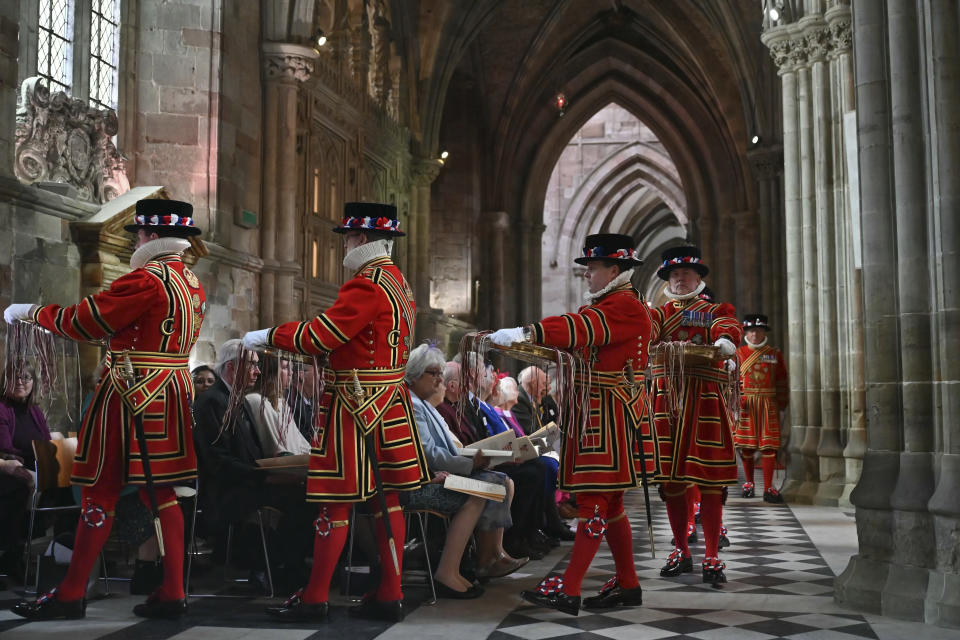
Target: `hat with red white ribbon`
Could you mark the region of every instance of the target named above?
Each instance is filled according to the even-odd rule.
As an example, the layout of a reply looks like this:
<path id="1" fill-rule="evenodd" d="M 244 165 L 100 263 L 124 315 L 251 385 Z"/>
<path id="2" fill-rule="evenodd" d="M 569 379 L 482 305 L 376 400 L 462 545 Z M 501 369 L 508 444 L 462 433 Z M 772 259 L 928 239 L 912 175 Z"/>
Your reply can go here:
<path id="1" fill-rule="evenodd" d="M 657 272 L 658 277 L 665 281 L 669 279 L 669 274 L 672 270 L 682 267 L 690 268 L 696 271 L 701 277 L 705 277 L 709 272 L 709 268 L 702 261 L 700 249 L 694 246 L 680 246 L 666 249 L 661 255 L 662 263 Z"/>
<path id="2" fill-rule="evenodd" d="M 365 202 L 350 202 L 345 204 L 343 217 L 340 226 L 333 229 L 335 233 L 343 234 L 352 231 L 367 231 L 378 232 L 397 237 L 406 235 L 399 228 L 399 221 L 397 217 L 397 210 L 395 206 L 390 204 Z"/>
<path id="3" fill-rule="evenodd" d="M 609 234 L 588 234 L 583 251 L 583 255 L 574 260 L 577 264 L 587 265 L 590 261 L 601 260 L 614 261 L 623 269 L 639 266 L 643 261 L 637 258 L 634 241 L 631 236 L 623 234 Z"/>
<path id="4" fill-rule="evenodd" d="M 126 231 L 135 232 L 140 229 L 160 235 L 172 235 L 183 237 L 201 235 L 201 230 L 195 226 L 192 216 L 194 208 L 189 203 L 175 200 L 155 199 L 144 199 L 137 202 L 133 223 L 123 226 Z"/>

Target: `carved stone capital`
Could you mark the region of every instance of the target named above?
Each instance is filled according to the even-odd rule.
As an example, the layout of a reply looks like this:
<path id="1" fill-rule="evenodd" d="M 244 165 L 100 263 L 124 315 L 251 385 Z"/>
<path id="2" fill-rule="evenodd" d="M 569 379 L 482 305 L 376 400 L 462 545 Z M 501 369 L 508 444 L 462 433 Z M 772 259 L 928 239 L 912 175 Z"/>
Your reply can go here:
<path id="1" fill-rule="evenodd" d="M 411 178 L 415 186 L 427 186 L 431 185 L 438 175 L 443 165 L 439 160 L 433 159 L 420 159 L 411 165 Z"/>
<path id="2" fill-rule="evenodd" d="M 803 65 L 809 60 L 808 44 L 805 38 L 801 37 L 791 41 L 788 53 L 788 65 L 795 68 Z"/>
<path id="3" fill-rule="evenodd" d="M 755 179 L 760 180 L 766 180 L 775 178 L 782 173 L 784 166 L 783 152 L 780 146 L 755 149 L 748 151 L 747 157 L 752 169 Z"/>
<path id="4" fill-rule="evenodd" d="M 304 82 L 308 80 L 314 69 L 314 62 L 318 54 L 313 48 L 292 43 L 272 42 L 264 42 L 262 46 L 264 68 L 268 80 L 284 82 Z"/>
<path id="5" fill-rule="evenodd" d="M 792 44 L 790 40 L 781 40 L 770 45 L 769 51 L 772 58 L 778 69 L 783 69 L 790 64 L 790 52 Z"/>
<path id="6" fill-rule="evenodd" d="M 833 53 L 837 55 L 848 53 L 852 50 L 852 29 L 850 20 L 841 20 L 831 24 L 829 28 Z"/>
<path id="7" fill-rule="evenodd" d="M 825 59 L 832 46 L 831 30 L 827 27 L 823 27 L 807 33 L 804 37 L 804 42 L 808 59 L 812 62 Z"/>
<path id="8" fill-rule="evenodd" d="M 111 109 L 94 109 L 82 100 L 70 98 L 63 92 L 50 93 L 48 87 L 40 77 L 30 77 L 22 83 L 17 109 L 14 172 L 20 181 L 27 184 L 46 181 L 68 184 L 76 189 L 78 199 L 100 203 L 105 203 L 130 189 L 125 172 L 125 161 L 110 139 L 118 132 L 117 113 Z"/>

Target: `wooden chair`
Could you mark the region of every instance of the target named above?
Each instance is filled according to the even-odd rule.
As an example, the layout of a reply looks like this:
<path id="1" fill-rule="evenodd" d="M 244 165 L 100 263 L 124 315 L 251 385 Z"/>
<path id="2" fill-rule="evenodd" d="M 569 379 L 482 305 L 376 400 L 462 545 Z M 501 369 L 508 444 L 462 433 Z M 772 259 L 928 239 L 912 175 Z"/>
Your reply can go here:
<path id="1" fill-rule="evenodd" d="M 28 532 L 24 549 L 24 582 L 25 588 L 28 583 L 33 534 L 38 514 L 51 513 L 60 513 L 73 511 L 79 514 L 82 506 L 75 504 L 70 505 L 39 507 L 44 492 L 71 487 L 72 466 L 77 445 L 77 437 L 47 440 L 34 440 L 32 444 L 36 462 L 35 469 L 37 479 L 30 498 Z M 105 591 L 109 594 L 109 586 L 103 554 L 101 552 L 100 557 Z M 34 586 L 34 594 L 39 588 L 39 555 L 38 553 L 38 569 Z"/>
<path id="2" fill-rule="evenodd" d="M 426 574 L 425 579 L 431 590 L 431 600 L 424 602 L 425 605 L 435 605 L 437 601 L 435 584 L 430 556 L 429 544 L 427 535 L 428 521 L 431 516 L 441 520 L 445 532 L 449 526 L 450 516 L 428 509 L 412 509 L 404 508 L 403 512 L 406 520 L 406 531 L 410 532 L 410 519 L 415 518 L 419 526 L 420 536 L 424 553 L 424 557 L 426 568 Z M 356 521 L 358 516 L 374 517 L 370 514 L 357 512 L 356 505 L 351 513 L 350 524 L 350 531 L 348 539 L 347 561 L 345 569 L 345 576 L 344 593 L 350 595 L 350 583 L 353 567 L 352 561 L 353 557 L 354 537 L 356 529 Z M 381 562 L 389 562 L 390 560 L 381 558 Z M 409 534 L 406 542 L 409 543 Z"/>

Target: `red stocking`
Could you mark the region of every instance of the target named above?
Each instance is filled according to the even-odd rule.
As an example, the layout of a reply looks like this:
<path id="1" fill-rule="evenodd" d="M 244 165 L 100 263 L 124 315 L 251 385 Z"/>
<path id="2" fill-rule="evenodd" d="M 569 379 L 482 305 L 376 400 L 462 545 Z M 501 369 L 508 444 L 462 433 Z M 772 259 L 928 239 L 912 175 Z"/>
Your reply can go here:
<path id="1" fill-rule="evenodd" d="M 383 602 L 390 602 L 402 599 L 401 583 L 403 552 L 405 541 L 405 522 L 397 491 L 385 491 L 385 497 L 389 511 L 390 523 L 394 539 L 399 571 L 395 570 L 389 543 L 381 517 L 376 518 L 376 535 L 381 568 L 381 579 L 376 594 L 376 600 Z M 369 506 L 376 508 L 376 513 L 380 516 L 379 500 L 374 498 L 367 502 Z"/>
<path id="2" fill-rule="evenodd" d="M 755 466 L 754 459 L 755 449 L 741 449 L 740 453 L 745 475 L 745 482 L 750 483 L 754 483 L 754 474 Z"/>
<path id="3" fill-rule="evenodd" d="M 766 450 L 762 452 L 761 463 L 764 486 L 764 491 L 773 489 L 773 477 L 776 461 L 776 452 L 771 450 L 766 452 Z"/>
<path id="4" fill-rule="evenodd" d="M 720 532 L 722 524 L 722 494 L 720 488 L 702 488 L 701 493 L 701 524 L 703 529 L 705 544 L 705 558 L 717 557 Z"/>
<path id="5" fill-rule="evenodd" d="M 328 602 L 330 582 L 347 538 L 351 504 L 337 503 L 324 503 L 320 509 L 320 514 L 315 524 L 316 532 L 313 553 L 313 564 L 309 580 L 303 595 L 303 602 L 308 603 Z"/>
<path id="6" fill-rule="evenodd" d="M 687 540 L 687 525 L 688 509 L 686 497 L 686 486 L 679 483 L 667 483 L 664 488 L 665 499 L 668 517 L 675 541 L 676 547 L 680 549 L 684 558 L 690 556 Z"/>
<path id="7" fill-rule="evenodd" d="M 625 512 L 621 511 L 621 515 L 615 517 L 608 522 L 606 538 L 615 562 L 618 583 L 621 588 L 632 589 L 640 585 L 635 571 L 631 528 Z"/>
<path id="8" fill-rule="evenodd" d="M 76 530 L 73 552 L 69 568 L 65 577 L 57 588 L 57 599 L 66 602 L 75 601 L 84 598 L 88 579 L 101 550 L 108 537 L 112 527 L 114 510 L 118 493 L 99 485 L 84 487 L 82 491 L 82 506 L 81 517 Z"/>
<path id="9" fill-rule="evenodd" d="M 159 514 L 164 546 L 164 555 L 162 559 L 163 582 L 159 590 L 153 594 L 157 599 L 165 601 L 182 600 L 185 596 L 183 586 L 184 543 L 184 523 L 182 511 L 177 501 L 176 495 L 173 489 L 169 487 L 161 487 L 156 489 L 157 502 L 160 509 Z M 139 493 L 142 501 L 150 508 L 146 489 L 142 488 Z"/>
<path id="10" fill-rule="evenodd" d="M 595 518 L 606 519 L 608 504 L 608 495 L 601 493 L 576 493 L 579 521 L 571 557 L 563 576 L 564 585 L 562 590 L 569 596 L 580 596 L 582 580 L 600 545 L 603 535 L 596 535 L 601 529 L 601 525 Z"/>

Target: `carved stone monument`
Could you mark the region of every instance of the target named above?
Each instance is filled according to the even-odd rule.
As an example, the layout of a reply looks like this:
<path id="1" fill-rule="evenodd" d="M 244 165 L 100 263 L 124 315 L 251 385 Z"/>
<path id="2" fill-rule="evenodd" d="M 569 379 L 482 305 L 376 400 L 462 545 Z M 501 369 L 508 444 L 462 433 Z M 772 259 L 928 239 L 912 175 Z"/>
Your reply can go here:
<path id="1" fill-rule="evenodd" d="M 72 98 L 60 90 L 52 94 L 41 77 L 30 77 L 22 83 L 17 109 L 14 170 L 17 177 L 22 183 L 53 182 L 68 184 L 76 189 L 76 198 L 102 204 L 129 190 L 129 185 L 125 171 L 125 161 L 111 139 L 118 131 L 117 113 L 111 109 L 94 109 L 82 100 Z"/>

